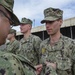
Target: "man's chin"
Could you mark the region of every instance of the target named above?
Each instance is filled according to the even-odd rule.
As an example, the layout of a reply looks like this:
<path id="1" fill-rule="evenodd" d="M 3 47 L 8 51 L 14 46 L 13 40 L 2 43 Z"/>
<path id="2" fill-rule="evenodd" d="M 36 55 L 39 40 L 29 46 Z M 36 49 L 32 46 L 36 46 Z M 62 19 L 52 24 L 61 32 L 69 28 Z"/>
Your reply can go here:
<path id="1" fill-rule="evenodd" d="M 52 33 L 48 33 L 48 35 L 54 35 Z"/>
<path id="2" fill-rule="evenodd" d="M 6 43 L 6 40 L 2 40 L 4 41 L 0 41 L 0 45 L 2 45 Z"/>
<path id="3" fill-rule="evenodd" d="M 1 42 L 0 45 L 0 46 L 4 44 L 5 44 L 5 42 Z"/>

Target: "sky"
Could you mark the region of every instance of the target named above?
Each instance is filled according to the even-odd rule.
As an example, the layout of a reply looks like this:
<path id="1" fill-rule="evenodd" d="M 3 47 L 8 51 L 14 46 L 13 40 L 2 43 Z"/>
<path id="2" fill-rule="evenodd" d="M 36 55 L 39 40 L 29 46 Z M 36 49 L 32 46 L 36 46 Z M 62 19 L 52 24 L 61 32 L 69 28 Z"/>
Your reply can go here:
<path id="1" fill-rule="evenodd" d="M 63 18 L 64 20 L 70 18 L 75 17 L 75 0 L 13 0 L 15 1 L 14 4 L 14 9 L 13 7 L 14 11 L 14 12 L 21 22 L 21 18 L 25 17 L 31 19 L 33 21 L 33 25 L 31 26 L 35 27 L 43 25 L 39 22 L 44 19 L 44 14 L 43 13 L 44 9 L 51 7 L 55 8 L 59 8 L 59 9 L 63 10 Z M 20 30 L 19 26 L 15 27 L 12 28 L 18 30 L 16 31 L 20 31 Z"/>

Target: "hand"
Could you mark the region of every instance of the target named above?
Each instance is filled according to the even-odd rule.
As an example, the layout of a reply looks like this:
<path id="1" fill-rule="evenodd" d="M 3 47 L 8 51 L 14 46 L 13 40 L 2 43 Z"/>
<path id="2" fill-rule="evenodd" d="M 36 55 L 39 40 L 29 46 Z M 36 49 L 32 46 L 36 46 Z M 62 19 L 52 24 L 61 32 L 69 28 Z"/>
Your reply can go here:
<path id="1" fill-rule="evenodd" d="M 37 75 L 39 75 L 41 72 L 42 68 L 42 64 L 39 65 L 33 67 L 37 68 L 36 69 L 36 71 Z"/>
<path id="2" fill-rule="evenodd" d="M 56 68 L 56 63 L 51 63 L 46 61 L 45 64 L 48 66 L 52 66 L 55 70 Z"/>

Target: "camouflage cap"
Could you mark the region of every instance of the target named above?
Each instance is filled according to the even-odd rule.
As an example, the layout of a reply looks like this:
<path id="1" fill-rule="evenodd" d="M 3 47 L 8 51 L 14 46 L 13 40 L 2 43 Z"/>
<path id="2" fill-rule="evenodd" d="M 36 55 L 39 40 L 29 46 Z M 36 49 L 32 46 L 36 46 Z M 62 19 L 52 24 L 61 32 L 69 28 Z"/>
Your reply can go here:
<path id="1" fill-rule="evenodd" d="M 16 30 L 14 29 L 10 29 L 9 34 L 16 33 Z"/>
<path id="2" fill-rule="evenodd" d="M 19 20 L 13 12 L 13 10 L 14 0 L 0 0 L 0 4 L 7 10 L 11 13 L 11 17 L 14 22 L 13 23 L 14 27 L 15 26 L 20 24 Z"/>
<path id="3" fill-rule="evenodd" d="M 21 24 L 28 24 L 32 25 L 32 21 L 31 20 L 24 17 L 24 18 L 21 19 Z"/>
<path id="4" fill-rule="evenodd" d="M 63 17 L 63 11 L 59 9 L 53 8 L 50 7 L 50 8 L 45 9 L 44 12 L 44 18 L 45 16 L 44 20 L 41 21 L 41 23 L 45 23 L 47 21 L 54 21 Z"/>

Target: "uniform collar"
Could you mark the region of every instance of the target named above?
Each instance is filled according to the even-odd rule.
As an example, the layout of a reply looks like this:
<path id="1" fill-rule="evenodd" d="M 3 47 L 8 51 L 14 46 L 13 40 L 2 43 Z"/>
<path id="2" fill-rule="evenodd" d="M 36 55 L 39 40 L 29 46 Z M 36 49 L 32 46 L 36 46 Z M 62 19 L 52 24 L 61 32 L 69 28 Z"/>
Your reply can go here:
<path id="1" fill-rule="evenodd" d="M 28 38 L 25 40 L 24 37 L 21 39 L 21 43 L 24 43 L 30 41 L 30 39 L 32 35 L 31 33 Z"/>
<path id="2" fill-rule="evenodd" d="M 65 37 L 61 34 L 61 35 L 58 41 L 59 42 L 64 41 L 62 39 Z M 47 44 L 50 44 L 50 38 L 47 39 Z"/>

